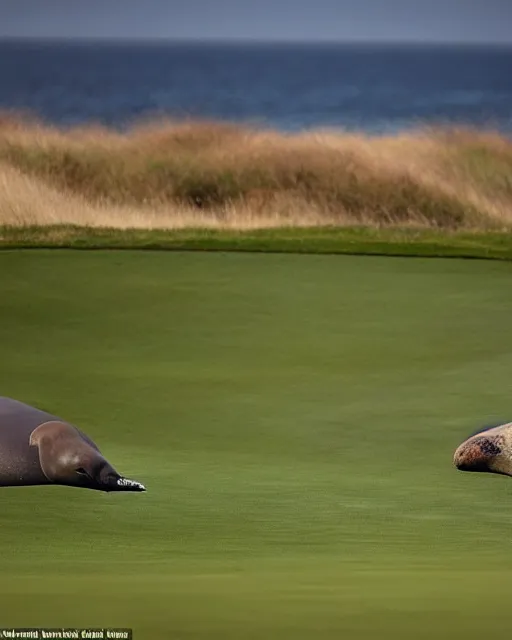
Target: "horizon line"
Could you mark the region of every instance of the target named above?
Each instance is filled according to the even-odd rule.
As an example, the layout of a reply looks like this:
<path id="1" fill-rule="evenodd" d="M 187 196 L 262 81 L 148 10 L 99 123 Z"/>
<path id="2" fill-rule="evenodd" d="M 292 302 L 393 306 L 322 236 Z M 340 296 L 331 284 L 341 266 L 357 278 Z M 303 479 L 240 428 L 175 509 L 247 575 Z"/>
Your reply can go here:
<path id="1" fill-rule="evenodd" d="M 231 44 L 238 45 L 242 44 L 255 45 L 325 45 L 348 46 L 361 45 L 384 46 L 438 46 L 461 47 L 489 47 L 512 48 L 512 41 L 450 40 L 410 39 L 394 39 L 390 38 L 372 39 L 368 38 L 336 39 L 327 38 L 323 39 L 284 38 L 244 37 L 175 37 L 105 36 L 46 36 L 6 35 L 0 34 L 0 42 L 5 41 L 27 42 L 100 43 L 166 44 Z"/>

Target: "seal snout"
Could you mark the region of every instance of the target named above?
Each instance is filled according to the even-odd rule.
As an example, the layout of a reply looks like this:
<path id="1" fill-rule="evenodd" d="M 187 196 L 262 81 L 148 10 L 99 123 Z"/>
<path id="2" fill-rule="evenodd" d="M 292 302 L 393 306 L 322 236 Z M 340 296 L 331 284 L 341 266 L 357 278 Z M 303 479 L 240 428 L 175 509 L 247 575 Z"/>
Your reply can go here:
<path id="1" fill-rule="evenodd" d="M 143 492 L 147 490 L 144 485 L 136 481 L 127 478 L 121 477 L 117 481 L 117 486 L 119 491 L 128 491 Z"/>
<path id="2" fill-rule="evenodd" d="M 455 452 L 453 461 L 456 468 L 461 471 L 474 472 L 493 472 L 496 458 L 503 452 L 496 438 L 486 437 L 474 437 L 463 443 L 459 446 Z"/>
<path id="3" fill-rule="evenodd" d="M 145 486 L 137 481 L 125 477 L 120 475 L 106 460 L 102 460 L 102 462 L 93 475 L 94 480 L 97 489 L 107 492 L 141 492 L 146 491 Z"/>
<path id="4" fill-rule="evenodd" d="M 108 463 L 104 462 L 99 469 L 86 469 L 82 467 L 76 469 L 76 473 L 79 477 L 79 483 L 89 488 L 107 492 L 142 492 L 146 491 L 145 486 L 137 481 L 126 478 L 118 474 Z"/>

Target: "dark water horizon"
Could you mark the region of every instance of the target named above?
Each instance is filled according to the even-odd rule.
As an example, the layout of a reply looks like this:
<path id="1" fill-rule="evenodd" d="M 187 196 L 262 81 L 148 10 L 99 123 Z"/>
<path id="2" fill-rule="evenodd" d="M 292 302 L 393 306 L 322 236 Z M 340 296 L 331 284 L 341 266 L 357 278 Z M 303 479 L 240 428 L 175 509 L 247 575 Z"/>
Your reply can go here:
<path id="1" fill-rule="evenodd" d="M 366 43 L 227 42 L 68 40 L 5 40 L 0 40 L 0 110 L 29 112 L 51 123 L 69 125 L 94 122 L 119 128 L 141 119 L 161 117 L 226 120 L 292 131 L 314 128 L 335 128 L 372 133 L 391 133 L 426 125 L 453 125 L 495 129 L 508 134 L 512 133 L 512 46 L 501 45 Z"/>

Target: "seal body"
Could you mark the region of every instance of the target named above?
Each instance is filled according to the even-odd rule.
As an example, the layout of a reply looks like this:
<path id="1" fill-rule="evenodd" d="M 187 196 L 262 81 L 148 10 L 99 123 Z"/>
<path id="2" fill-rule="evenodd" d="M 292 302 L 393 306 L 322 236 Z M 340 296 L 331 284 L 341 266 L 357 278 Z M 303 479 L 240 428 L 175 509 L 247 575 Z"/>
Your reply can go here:
<path id="1" fill-rule="evenodd" d="M 103 456 L 94 442 L 85 434 L 73 425 L 58 417 L 10 398 L 0 397 L 0 486 L 22 486 L 56 484 L 80 487 L 104 491 L 144 491 L 145 487 L 139 483 L 121 476 Z"/>
<path id="2" fill-rule="evenodd" d="M 463 442 L 456 450 L 454 454 L 454 464 L 460 471 L 489 473 L 512 476 L 512 423 L 506 423 L 498 426 L 484 428 L 475 433 Z"/>

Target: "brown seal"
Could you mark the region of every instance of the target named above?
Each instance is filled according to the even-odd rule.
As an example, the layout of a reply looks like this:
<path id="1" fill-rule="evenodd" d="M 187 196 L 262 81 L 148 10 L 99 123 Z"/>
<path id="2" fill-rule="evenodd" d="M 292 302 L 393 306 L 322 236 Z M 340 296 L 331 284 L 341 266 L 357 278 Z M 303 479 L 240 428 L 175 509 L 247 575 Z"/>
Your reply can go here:
<path id="1" fill-rule="evenodd" d="M 512 423 L 506 423 L 492 427 L 487 427 L 477 432 L 464 441 L 455 451 L 453 461 L 456 468 L 462 471 L 488 473 L 512 476 Z"/>
<path id="2" fill-rule="evenodd" d="M 145 491 L 145 487 L 140 483 L 121 476 L 103 456 L 94 442 L 87 436 L 71 424 L 55 416 L 10 398 L 0 397 L 0 486 L 22 486 L 56 484 L 85 488 L 107 492 L 122 491 Z"/>

